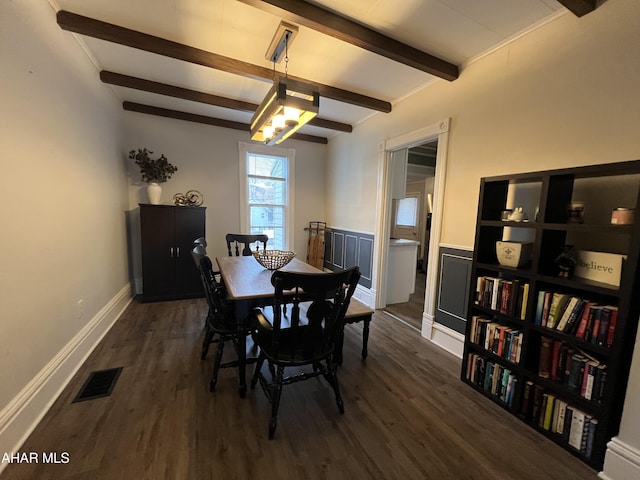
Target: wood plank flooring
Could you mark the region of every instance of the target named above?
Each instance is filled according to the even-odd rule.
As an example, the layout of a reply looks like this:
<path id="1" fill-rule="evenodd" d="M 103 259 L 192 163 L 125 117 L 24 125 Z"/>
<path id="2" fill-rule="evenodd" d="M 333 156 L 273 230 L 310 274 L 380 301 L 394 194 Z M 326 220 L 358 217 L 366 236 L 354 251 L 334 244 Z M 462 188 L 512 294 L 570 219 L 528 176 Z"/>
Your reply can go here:
<path id="1" fill-rule="evenodd" d="M 377 311 L 373 318 L 367 361 L 360 360 L 361 325 L 347 326 L 343 364 L 339 372 L 346 413 L 340 416 L 330 388 L 319 378 L 284 387 L 276 438 L 269 442 L 266 431 L 271 407 L 259 387 L 239 399 L 235 369 L 221 370 L 216 393 L 208 392 L 213 353 L 204 361 L 200 361 L 200 344 L 206 305 L 202 299 L 144 304 L 133 302 L 57 400 L 20 452 L 68 452 L 68 464 L 9 464 L 0 476 L 0 480 L 156 479 L 397 479 L 596 480 L 596 473 L 567 452 L 529 428 L 459 380 L 460 361 L 417 335 L 415 331 Z M 91 371 L 124 366 L 112 396 L 79 403 L 70 403 Z"/>

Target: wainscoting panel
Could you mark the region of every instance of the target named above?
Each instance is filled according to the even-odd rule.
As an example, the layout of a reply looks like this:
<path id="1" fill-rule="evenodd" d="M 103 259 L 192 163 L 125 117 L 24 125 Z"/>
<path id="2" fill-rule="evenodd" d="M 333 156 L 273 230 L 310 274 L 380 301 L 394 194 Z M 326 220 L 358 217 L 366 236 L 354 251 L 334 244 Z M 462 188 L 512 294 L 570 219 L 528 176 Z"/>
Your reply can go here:
<path id="1" fill-rule="evenodd" d="M 467 305 L 471 278 L 472 258 L 473 251 L 457 249 L 446 247 L 441 247 L 439 253 L 440 266 L 439 270 L 437 306 L 435 316 L 435 321 L 448 327 L 464 335 L 467 315 Z"/>
<path id="2" fill-rule="evenodd" d="M 360 285 L 367 288 L 371 288 L 372 284 L 373 258 L 373 248 L 374 236 L 370 234 L 366 234 L 338 229 L 332 229 L 325 233 L 325 245 L 324 268 L 332 271 L 336 271 L 346 269 L 356 265 L 359 266 L 361 273 Z"/>

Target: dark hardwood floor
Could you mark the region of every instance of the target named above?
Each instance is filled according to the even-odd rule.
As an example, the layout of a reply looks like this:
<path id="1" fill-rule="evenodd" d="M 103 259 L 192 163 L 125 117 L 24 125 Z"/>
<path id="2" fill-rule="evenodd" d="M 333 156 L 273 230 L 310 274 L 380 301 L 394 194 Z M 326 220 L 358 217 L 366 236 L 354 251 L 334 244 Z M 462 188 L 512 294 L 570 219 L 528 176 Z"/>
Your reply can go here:
<path id="1" fill-rule="evenodd" d="M 361 325 L 347 326 L 344 359 L 339 375 L 346 413 L 340 416 L 330 388 L 319 378 L 284 387 L 275 440 L 266 439 L 270 405 L 259 387 L 241 400 L 238 395 L 235 369 L 221 370 L 216 394 L 208 392 L 213 351 L 205 361 L 200 361 L 200 344 L 206 307 L 203 299 L 157 303 L 132 303 L 58 398 L 20 452 L 68 452 L 68 464 L 9 464 L 0 476 L 0 480 L 156 479 L 391 479 L 596 480 L 596 473 L 564 450 L 532 430 L 459 380 L 460 360 L 430 344 L 401 322 L 382 321 L 383 312 L 374 313 L 367 360 L 360 360 Z M 112 396 L 78 403 L 71 402 L 91 371 L 124 366 Z"/>

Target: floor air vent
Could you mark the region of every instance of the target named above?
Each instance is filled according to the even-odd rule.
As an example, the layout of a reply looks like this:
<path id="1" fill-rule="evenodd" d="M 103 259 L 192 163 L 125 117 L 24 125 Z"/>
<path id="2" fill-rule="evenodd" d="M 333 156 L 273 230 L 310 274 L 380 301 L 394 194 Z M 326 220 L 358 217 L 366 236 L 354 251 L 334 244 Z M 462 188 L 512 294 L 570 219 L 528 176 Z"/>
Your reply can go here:
<path id="1" fill-rule="evenodd" d="M 122 370 L 122 367 L 117 368 L 92 372 L 89 377 L 72 403 L 108 396 L 110 395 L 115 385 Z"/>

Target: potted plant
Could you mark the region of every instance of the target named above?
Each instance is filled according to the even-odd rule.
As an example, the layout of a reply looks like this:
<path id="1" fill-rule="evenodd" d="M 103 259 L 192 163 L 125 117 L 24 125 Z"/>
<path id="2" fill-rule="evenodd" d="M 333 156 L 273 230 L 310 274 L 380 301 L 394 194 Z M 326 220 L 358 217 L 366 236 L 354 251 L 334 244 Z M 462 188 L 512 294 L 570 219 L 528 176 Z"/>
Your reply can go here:
<path id="1" fill-rule="evenodd" d="M 160 184 L 165 182 L 178 170 L 177 167 L 168 162 L 168 160 L 162 153 L 158 159 L 151 159 L 153 152 L 143 148 L 144 149 L 132 150 L 129 153 L 129 158 L 134 160 L 140 170 L 142 181 L 147 182 L 147 192 L 150 204 L 160 204 L 160 201 L 162 189 Z"/>

